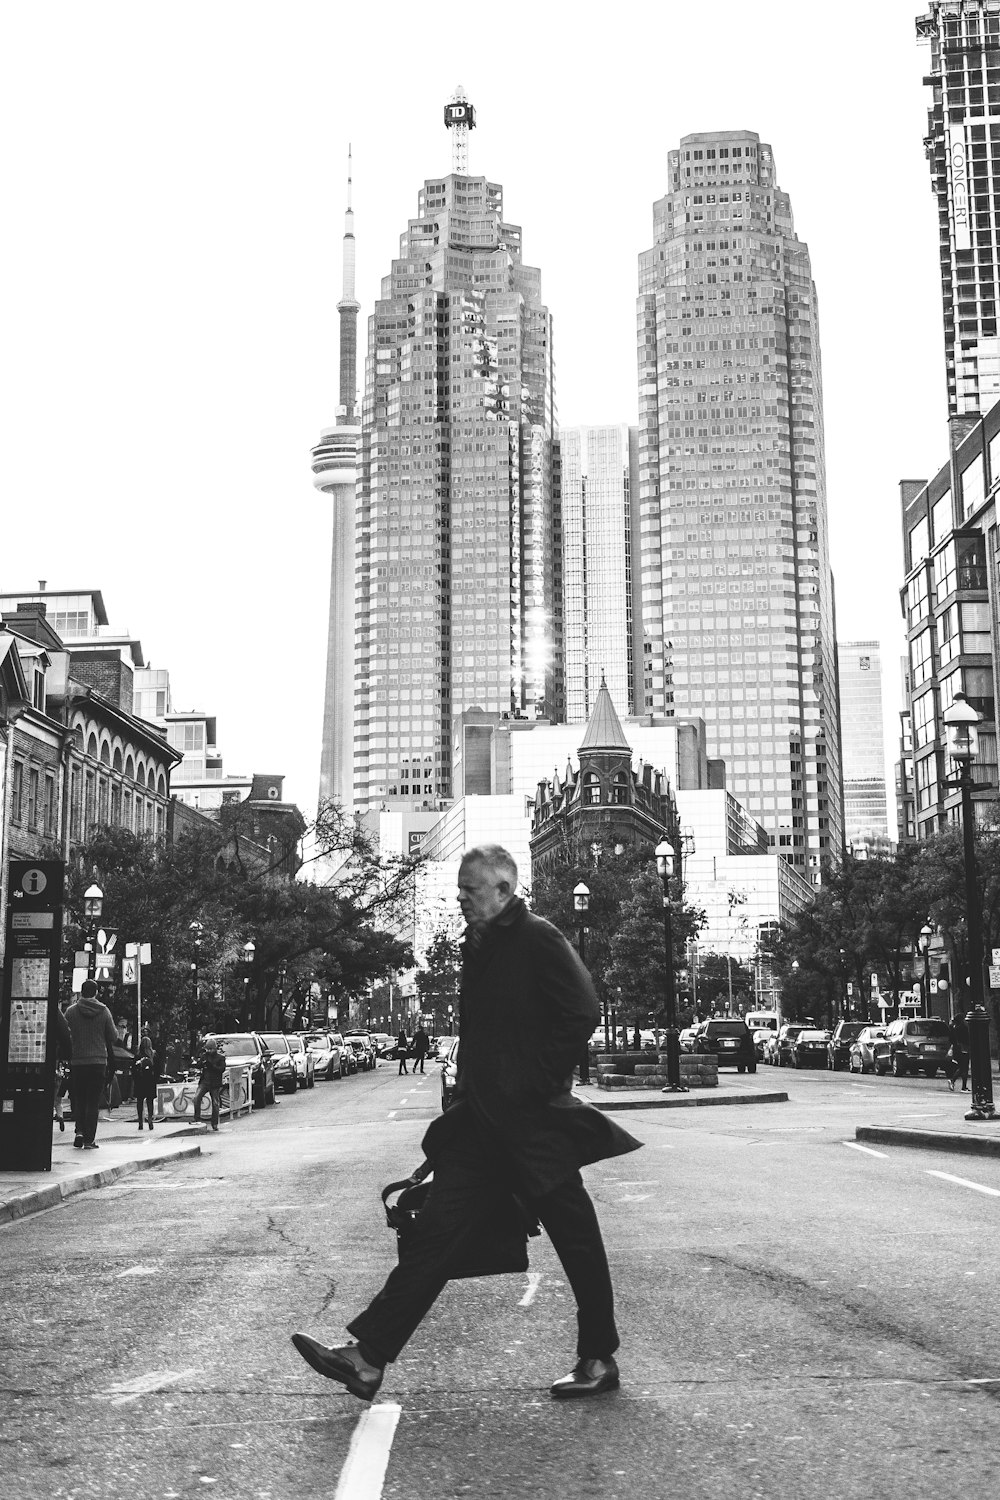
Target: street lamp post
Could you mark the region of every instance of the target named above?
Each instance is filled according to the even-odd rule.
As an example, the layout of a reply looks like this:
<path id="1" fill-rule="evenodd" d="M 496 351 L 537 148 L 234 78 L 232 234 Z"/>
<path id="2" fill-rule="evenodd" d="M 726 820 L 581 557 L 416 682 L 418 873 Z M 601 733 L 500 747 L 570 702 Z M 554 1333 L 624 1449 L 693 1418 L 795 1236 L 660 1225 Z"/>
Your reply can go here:
<path id="1" fill-rule="evenodd" d="M 578 947 L 581 963 L 586 964 L 585 942 L 586 938 L 586 916 L 589 908 L 590 892 L 585 883 L 580 881 L 573 890 L 574 906 L 578 919 Z M 580 1084 L 590 1083 L 589 1066 L 589 1038 L 584 1045 L 579 1064 Z M 605 1041 L 607 1045 L 607 1025 L 605 1016 Z"/>
<path id="2" fill-rule="evenodd" d="M 921 977 L 922 1013 L 925 1019 L 930 1015 L 929 996 L 929 965 L 928 952 L 933 930 L 927 922 L 921 928 L 918 938 L 918 948 L 922 956 L 923 962 Z"/>
<path id="3" fill-rule="evenodd" d="M 88 977 L 93 977 L 96 971 L 97 928 L 102 914 L 104 894 L 102 889 L 95 882 L 84 892 L 84 917 L 87 924 L 90 947 L 90 957 L 88 963 Z"/>
<path id="4" fill-rule="evenodd" d="M 981 912 L 976 876 L 971 763 L 978 751 L 978 737 L 976 729 L 981 717 L 961 693 L 956 693 L 952 705 L 942 716 L 947 732 L 948 749 L 957 771 L 957 776 L 945 785 L 959 787 L 961 794 L 970 1000 L 972 1008 L 967 1016 L 972 1106 L 965 1116 L 968 1121 L 993 1118 L 995 1114 L 992 1086 L 992 1067 L 989 1030 L 989 1017 L 984 1004 L 983 983 L 984 953 Z"/>
<path id="5" fill-rule="evenodd" d="M 242 952 L 245 965 L 245 971 L 243 981 L 243 1016 L 244 1024 L 248 1024 L 251 1018 L 249 1000 L 250 973 L 255 955 L 255 945 L 252 940 L 248 940 L 243 946 Z"/>
<path id="6" fill-rule="evenodd" d="M 661 880 L 665 947 L 665 976 L 667 1084 L 662 1092 L 687 1092 L 680 1080 L 679 1051 L 679 1039 L 676 1021 L 676 1005 L 671 923 L 671 911 L 669 882 L 673 874 L 675 854 L 672 844 L 665 838 L 657 846 L 655 852 L 657 870 Z"/>
<path id="7" fill-rule="evenodd" d="M 199 967 L 201 944 L 202 924 L 196 920 L 190 923 L 189 930 L 193 938 L 194 952 L 194 957 L 190 965 L 192 980 L 192 997 L 193 1003 L 192 1020 L 196 1014 L 199 991 Z"/>

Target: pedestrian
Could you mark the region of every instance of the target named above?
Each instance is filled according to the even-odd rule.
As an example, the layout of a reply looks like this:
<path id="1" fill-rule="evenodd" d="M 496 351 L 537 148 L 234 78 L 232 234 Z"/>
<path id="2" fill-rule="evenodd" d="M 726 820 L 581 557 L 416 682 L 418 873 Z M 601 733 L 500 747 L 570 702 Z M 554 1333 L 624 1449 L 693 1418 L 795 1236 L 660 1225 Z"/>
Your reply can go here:
<path id="1" fill-rule="evenodd" d="M 419 1066 L 420 1074 L 425 1073 L 424 1063 L 430 1048 L 430 1042 L 426 1032 L 421 1025 L 414 1034 L 412 1046 L 412 1051 L 414 1064 L 413 1071 L 415 1075 Z"/>
<path id="2" fill-rule="evenodd" d="M 219 1125 L 220 1097 L 222 1082 L 226 1067 L 226 1061 L 215 1038 L 210 1037 L 205 1042 L 196 1060 L 196 1064 L 199 1070 L 199 1081 L 193 1104 L 195 1121 L 201 1121 L 201 1105 L 206 1093 L 211 1097 L 211 1129 L 218 1132 Z"/>
<path id="3" fill-rule="evenodd" d="M 407 1060 L 409 1050 L 409 1044 L 405 1029 L 401 1029 L 397 1038 L 397 1056 L 399 1060 L 398 1075 L 408 1075 Z"/>
<path id="4" fill-rule="evenodd" d="M 956 1012 L 949 1025 L 950 1045 L 947 1066 L 950 1090 L 954 1091 L 956 1079 L 961 1077 L 962 1091 L 967 1091 L 969 1066 L 969 1033 L 966 1015 Z"/>
<path id="5" fill-rule="evenodd" d="M 74 1148 L 98 1149 L 96 1139 L 99 1104 L 106 1081 L 114 1078 L 117 1031 L 110 1011 L 97 997 L 97 984 L 88 978 L 81 986 L 80 999 L 69 1007 L 65 1017 L 71 1037 L 72 1055 L 70 1070 L 70 1093 L 75 1129 Z"/>
<path id="6" fill-rule="evenodd" d="M 132 1073 L 138 1117 L 138 1129 L 142 1132 L 143 1124 L 144 1105 L 148 1115 L 148 1127 L 151 1132 L 154 1127 L 153 1117 L 157 1074 L 153 1042 L 147 1025 L 141 1033 L 137 1050 L 132 1063 Z"/>
<path id="7" fill-rule="evenodd" d="M 69 1063 L 72 1056 L 72 1037 L 64 1014 L 58 1004 L 55 1008 L 56 1032 L 56 1066 L 54 1080 L 53 1107 L 53 1119 L 58 1122 L 60 1133 L 65 1131 L 63 1100 L 68 1088 Z"/>
<path id="8" fill-rule="evenodd" d="M 463 948 L 457 1081 L 454 1103 L 430 1125 L 422 1144 L 435 1173 L 405 1254 L 369 1307 L 347 1325 L 358 1342 L 330 1348 L 302 1333 L 292 1335 L 296 1349 L 318 1373 L 345 1385 L 352 1394 L 371 1400 L 382 1383 L 385 1364 L 395 1360 L 443 1288 L 487 1232 L 501 1194 L 516 1192 L 542 1223 L 561 1262 L 577 1304 L 577 1364 L 550 1388 L 556 1398 L 598 1395 L 619 1386 L 612 1283 L 596 1213 L 579 1174 L 582 1165 L 635 1150 L 641 1144 L 604 1114 L 572 1093 L 572 1071 L 600 1016 L 593 985 L 575 950 L 554 926 L 530 912 L 516 893 L 517 865 L 500 845 L 484 845 L 465 852 L 458 872 L 458 899 L 467 924 Z"/>

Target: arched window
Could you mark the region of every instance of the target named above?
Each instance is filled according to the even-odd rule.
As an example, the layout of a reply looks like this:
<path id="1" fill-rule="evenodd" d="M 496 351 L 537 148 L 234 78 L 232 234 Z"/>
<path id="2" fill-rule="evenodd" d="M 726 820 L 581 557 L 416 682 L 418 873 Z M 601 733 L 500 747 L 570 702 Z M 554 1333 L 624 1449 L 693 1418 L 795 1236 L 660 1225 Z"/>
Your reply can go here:
<path id="1" fill-rule="evenodd" d="M 612 794 L 612 802 L 617 805 L 628 805 L 630 800 L 629 796 L 628 775 L 624 772 L 619 772 L 614 775 Z"/>
<path id="2" fill-rule="evenodd" d="M 586 804 L 593 805 L 598 804 L 602 801 L 600 779 L 596 772 L 587 772 L 584 777 L 583 800 Z"/>
<path id="3" fill-rule="evenodd" d="M 133 757 L 131 753 L 126 756 L 124 772 L 125 777 L 130 781 L 135 781 L 135 765 Z"/>
<path id="4" fill-rule="evenodd" d="M 122 753 L 120 747 L 115 747 L 112 763 L 113 769 L 118 772 L 121 772 L 123 767 Z"/>
<path id="5" fill-rule="evenodd" d="M 100 759 L 103 764 L 107 765 L 111 764 L 110 746 L 108 741 L 106 740 L 101 743 L 100 750 Z"/>
<path id="6" fill-rule="evenodd" d="M 95 759 L 99 758 L 99 747 L 97 737 L 92 731 L 87 740 L 86 751 L 87 755 Z"/>

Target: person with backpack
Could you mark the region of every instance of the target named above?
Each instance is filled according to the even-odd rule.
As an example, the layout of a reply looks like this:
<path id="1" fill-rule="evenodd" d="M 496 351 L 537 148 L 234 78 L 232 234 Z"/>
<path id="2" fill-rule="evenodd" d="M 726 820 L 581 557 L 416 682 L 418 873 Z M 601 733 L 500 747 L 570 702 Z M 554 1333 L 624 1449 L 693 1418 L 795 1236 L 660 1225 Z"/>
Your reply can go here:
<path id="1" fill-rule="evenodd" d="M 100 1102 L 106 1079 L 114 1079 L 117 1032 L 111 1012 L 97 997 L 97 984 L 88 978 L 81 986 L 80 999 L 67 1009 L 65 1017 L 71 1038 L 70 1093 L 75 1129 L 74 1147 L 78 1149 L 97 1149 L 96 1135 Z"/>
<path id="2" fill-rule="evenodd" d="M 138 1116 L 138 1130 L 143 1130 L 144 1105 L 148 1114 L 148 1127 L 151 1132 L 154 1128 L 153 1117 L 157 1073 L 152 1040 L 147 1026 L 142 1029 L 137 1051 L 132 1063 L 132 1072 Z"/>

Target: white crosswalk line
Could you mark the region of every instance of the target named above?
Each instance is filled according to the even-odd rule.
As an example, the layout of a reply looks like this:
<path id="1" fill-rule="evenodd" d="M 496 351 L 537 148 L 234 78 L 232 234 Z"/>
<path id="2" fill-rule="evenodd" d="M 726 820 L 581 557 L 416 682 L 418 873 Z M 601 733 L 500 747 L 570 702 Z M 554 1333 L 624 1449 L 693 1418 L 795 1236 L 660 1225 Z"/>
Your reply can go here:
<path id="1" fill-rule="evenodd" d="M 370 1407 L 363 1413 L 353 1434 L 347 1457 L 335 1493 L 334 1500 L 381 1500 L 388 1461 L 396 1428 L 402 1409 L 398 1404 L 386 1403 Z"/>

